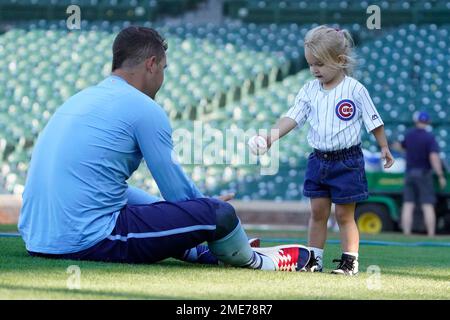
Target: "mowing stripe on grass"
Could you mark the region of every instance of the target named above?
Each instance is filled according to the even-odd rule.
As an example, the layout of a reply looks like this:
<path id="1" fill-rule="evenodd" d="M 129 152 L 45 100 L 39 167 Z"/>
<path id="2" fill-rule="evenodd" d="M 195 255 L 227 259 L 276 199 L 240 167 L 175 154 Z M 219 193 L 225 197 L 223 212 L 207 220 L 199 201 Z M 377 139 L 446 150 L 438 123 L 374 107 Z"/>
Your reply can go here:
<path id="1" fill-rule="evenodd" d="M 412 247 L 450 247 L 450 242 L 412 242 L 410 243 L 404 242 L 382 241 L 364 240 L 360 240 L 359 245 L 378 246 L 389 246 Z M 260 242 L 275 242 L 286 243 L 303 242 L 307 242 L 307 239 L 297 238 L 262 238 Z M 0 237 L 20 237 L 20 233 L 0 233 Z M 327 240 L 326 243 L 331 244 L 340 244 L 340 240 Z"/>
<path id="2" fill-rule="evenodd" d="M 414 247 L 450 247 L 450 242 L 412 242 L 410 243 L 404 242 L 382 241 L 364 240 L 360 240 L 359 245 L 380 246 L 391 246 Z M 286 243 L 303 242 L 307 242 L 307 239 L 297 238 L 262 238 L 260 242 L 275 242 Z M 326 243 L 331 244 L 340 244 L 340 240 L 327 240 Z"/>
<path id="3" fill-rule="evenodd" d="M 18 233 L 0 233 L 0 237 L 20 237 L 20 234 Z"/>

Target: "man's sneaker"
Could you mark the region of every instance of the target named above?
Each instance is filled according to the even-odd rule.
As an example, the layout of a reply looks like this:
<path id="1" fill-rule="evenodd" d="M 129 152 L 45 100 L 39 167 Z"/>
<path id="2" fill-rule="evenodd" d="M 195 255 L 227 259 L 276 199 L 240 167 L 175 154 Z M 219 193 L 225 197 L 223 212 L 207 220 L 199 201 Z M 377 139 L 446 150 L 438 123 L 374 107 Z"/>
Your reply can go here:
<path id="1" fill-rule="evenodd" d="M 260 246 L 260 239 L 258 238 L 252 238 L 248 240 L 249 245 L 254 248 L 259 248 Z"/>
<path id="2" fill-rule="evenodd" d="M 319 257 L 315 257 L 314 251 L 311 251 L 311 255 L 308 264 L 299 271 L 304 272 L 322 272 L 322 268 L 319 263 Z"/>
<path id="3" fill-rule="evenodd" d="M 346 254 L 342 254 L 341 259 L 334 259 L 333 262 L 337 262 L 339 263 L 337 268 L 330 273 L 335 274 L 347 275 L 352 276 L 358 274 L 358 260 L 354 256 Z"/>
<path id="4" fill-rule="evenodd" d="M 311 253 L 309 249 L 301 245 L 295 244 L 291 245 L 284 245 L 272 247 L 254 248 L 254 251 L 262 255 L 269 257 L 274 263 L 276 271 L 299 271 L 309 262 Z"/>

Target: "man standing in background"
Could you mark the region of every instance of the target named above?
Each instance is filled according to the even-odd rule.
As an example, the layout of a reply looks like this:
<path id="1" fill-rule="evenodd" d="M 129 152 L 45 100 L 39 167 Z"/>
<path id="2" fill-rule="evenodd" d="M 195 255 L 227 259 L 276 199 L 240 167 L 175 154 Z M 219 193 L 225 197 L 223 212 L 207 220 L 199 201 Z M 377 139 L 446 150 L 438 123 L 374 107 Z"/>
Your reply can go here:
<path id="1" fill-rule="evenodd" d="M 425 131 L 430 121 L 428 113 L 422 111 L 414 114 L 415 128 L 409 130 L 401 144 L 401 147 L 406 150 L 406 164 L 405 185 L 403 199 L 402 217 L 401 222 L 404 235 L 411 234 L 414 210 L 416 199 L 421 205 L 424 216 L 424 220 L 428 236 L 435 236 L 436 216 L 434 206 L 436 198 L 433 181 L 433 170 L 438 175 L 439 185 L 443 190 L 446 185 L 446 181 L 439 155 L 439 148 L 434 136 L 431 132 Z"/>

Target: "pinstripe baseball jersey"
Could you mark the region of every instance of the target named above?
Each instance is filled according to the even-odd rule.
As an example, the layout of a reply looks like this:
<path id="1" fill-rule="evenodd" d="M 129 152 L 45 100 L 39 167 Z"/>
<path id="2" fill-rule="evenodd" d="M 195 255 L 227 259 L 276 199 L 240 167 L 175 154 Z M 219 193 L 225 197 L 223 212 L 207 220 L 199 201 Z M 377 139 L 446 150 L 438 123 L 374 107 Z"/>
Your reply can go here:
<path id="1" fill-rule="evenodd" d="M 317 79 L 310 81 L 301 88 L 295 99 L 294 105 L 289 109 L 285 116 L 295 120 L 300 127 L 306 122 L 310 123 L 310 128 L 308 134 L 308 142 L 311 147 L 324 151 L 332 151 L 344 149 L 361 143 L 361 130 L 363 122 L 368 133 L 369 132 L 384 124 L 372 101 L 366 88 L 357 80 L 346 75 L 345 78 L 334 88 L 329 90 L 325 90 Z"/>

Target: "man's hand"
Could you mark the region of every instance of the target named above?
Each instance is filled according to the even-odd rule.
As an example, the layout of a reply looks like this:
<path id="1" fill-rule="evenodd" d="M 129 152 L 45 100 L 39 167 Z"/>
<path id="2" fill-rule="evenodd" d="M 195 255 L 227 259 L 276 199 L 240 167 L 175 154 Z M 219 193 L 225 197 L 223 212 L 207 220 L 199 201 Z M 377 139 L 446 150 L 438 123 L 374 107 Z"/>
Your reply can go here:
<path id="1" fill-rule="evenodd" d="M 232 194 L 227 194 L 219 196 L 218 198 L 223 201 L 228 201 L 233 199 L 235 195 L 234 193 L 230 193 Z"/>
<path id="2" fill-rule="evenodd" d="M 440 175 L 438 179 L 439 183 L 441 189 L 444 190 L 447 184 L 447 183 L 446 179 L 444 175 Z"/>
<path id="3" fill-rule="evenodd" d="M 381 158 L 385 161 L 384 166 L 385 169 L 389 168 L 393 165 L 395 161 L 388 147 L 387 146 L 382 148 L 381 149 Z"/>
<path id="4" fill-rule="evenodd" d="M 447 184 L 445 175 L 444 171 L 442 167 L 442 162 L 441 160 L 438 152 L 431 152 L 429 156 L 429 160 L 434 171 L 438 176 L 438 179 L 439 185 L 442 190 L 445 189 L 445 188 Z"/>

